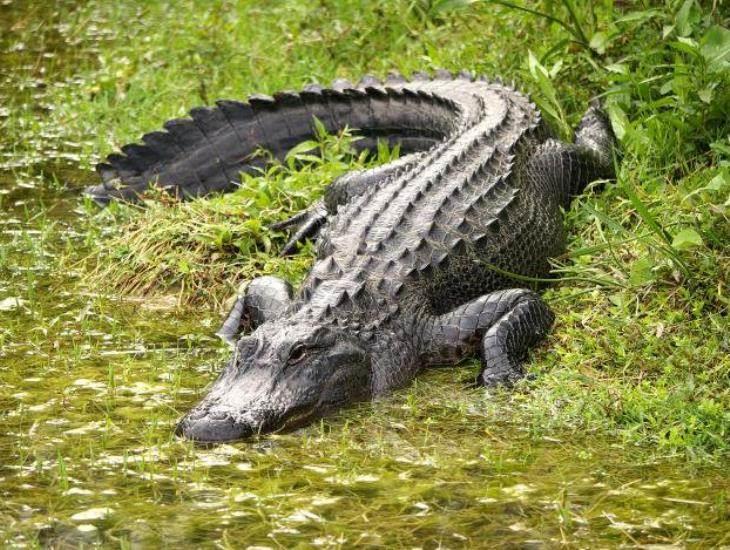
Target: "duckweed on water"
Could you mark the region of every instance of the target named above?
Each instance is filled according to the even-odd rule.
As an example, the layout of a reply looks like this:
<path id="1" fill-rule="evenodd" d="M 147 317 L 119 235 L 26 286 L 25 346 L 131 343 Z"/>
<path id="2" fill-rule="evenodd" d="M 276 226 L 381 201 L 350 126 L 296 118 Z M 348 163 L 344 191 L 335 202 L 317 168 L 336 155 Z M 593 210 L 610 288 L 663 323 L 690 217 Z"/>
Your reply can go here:
<path id="1" fill-rule="evenodd" d="M 565 42 L 567 30 L 533 16 L 485 2 L 283 2 L 265 9 L 251 3 L 165 2 L 28 2 L 1 0 L 0 13 L 0 543 L 13 547 L 102 545 L 107 546 L 342 547 L 627 546 L 706 547 L 728 545 L 728 421 L 727 252 L 728 128 L 716 118 L 727 103 L 727 64 L 723 52 L 723 12 L 688 1 L 647 10 L 639 3 L 574 3 L 581 32 L 591 40 L 591 50 Z M 333 138 L 324 161 L 295 173 L 283 167 L 247 184 L 233 196 L 173 206 L 100 212 L 79 200 L 79 190 L 95 178 L 88 168 L 103 154 L 196 104 L 252 92 L 301 87 L 308 80 L 439 66 L 518 77 L 549 108 L 551 85 L 564 102 L 554 113 L 579 113 L 589 94 L 612 89 L 614 126 L 622 130 L 625 156 L 618 184 L 580 201 L 569 215 L 572 256 L 561 259 L 556 272 L 569 279 L 547 291 L 560 319 L 547 345 L 531 358 L 536 378 L 507 393 L 464 389 L 477 366 L 426 372 L 413 386 L 379 402 L 361 405 L 298 432 L 239 444 L 200 449 L 172 437 L 175 420 L 199 398 L 228 353 L 212 336 L 220 321 L 218 305 L 237 284 L 258 272 L 283 272 L 294 281 L 307 269 L 307 250 L 294 261 L 274 258 L 283 236 L 267 234 L 263 222 L 297 209 L 345 166 L 345 138 Z M 526 64 L 528 47 L 537 53 L 553 80 L 534 80 Z M 554 2 L 537 2 L 536 6 L 570 22 L 570 15 Z M 164 266 L 148 260 L 153 245 L 168 259 Z"/>

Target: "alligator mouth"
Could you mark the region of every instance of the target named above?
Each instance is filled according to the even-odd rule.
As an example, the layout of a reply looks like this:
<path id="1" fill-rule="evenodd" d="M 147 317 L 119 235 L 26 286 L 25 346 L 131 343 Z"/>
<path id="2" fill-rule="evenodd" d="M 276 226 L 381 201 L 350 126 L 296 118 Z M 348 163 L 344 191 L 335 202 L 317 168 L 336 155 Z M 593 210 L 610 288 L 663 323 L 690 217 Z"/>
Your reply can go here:
<path id="1" fill-rule="evenodd" d="M 175 435 L 179 437 L 203 444 L 210 443 L 224 443 L 249 438 L 256 433 L 252 425 L 235 421 L 230 415 L 213 415 L 209 413 L 198 416 L 191 412 L 182 419 L 176 426 Z"/>
<path id="2" fill-rule="evenodd" d="M 317 410 L 316 405 L 303 405 L 291 409 L 282 416 L 277 415 L 272 411 L 268 411 L 264 414 L 265 420 L 259 423 L 253 423 L 236 421 L 234 416 L 230 414 L 215 414 L 208 411 L 197 412 L 192 411 L 182 418 L 175 428 L 175 435 L 204 445 L 209 444 L 223 443 L 248 439 L 267 433 L 286 433 L 302 427 L 321 416 L 321 412 Z"/>
<path id="3" fill-rule="evenodd" d="M 274 430 L 275 433 L 284 433 L 292 431 L 305 426 L 323 415 L 323 411 L 319 410 L 316 405 L 307 405 L 296 407 L 286 413 L 282 421 L 280 427 Z"/>

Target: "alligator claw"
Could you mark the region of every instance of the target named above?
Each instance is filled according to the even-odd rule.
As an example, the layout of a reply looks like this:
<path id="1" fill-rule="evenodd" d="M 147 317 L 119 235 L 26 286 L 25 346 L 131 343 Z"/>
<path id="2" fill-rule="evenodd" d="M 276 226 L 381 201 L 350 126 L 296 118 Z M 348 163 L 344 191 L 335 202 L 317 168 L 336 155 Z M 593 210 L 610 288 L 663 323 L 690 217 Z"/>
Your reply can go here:
<path id="1" fill-rule="evenodd" d="M 271 229 L 278 230 L 286 229 L 292 227 L 296 227 L 296 230 L 281 250 L 279 255 L 286 256 L 296 252 L 297 245 L 307 239 L 316 237 L 326 221 L 328 213 L 323 201 L 318 201 L 309 208 L 298 213 L 286 220 L 270 225 Z"/>
<path id="2" fill-rule="evenodd" d="M 269 228 L 276 230 L 280 230 L 285 229 L 298 224 L 309 216 L 309 209 L 300 212 L 296 214 L 285 220 L 271 224 Z"/>

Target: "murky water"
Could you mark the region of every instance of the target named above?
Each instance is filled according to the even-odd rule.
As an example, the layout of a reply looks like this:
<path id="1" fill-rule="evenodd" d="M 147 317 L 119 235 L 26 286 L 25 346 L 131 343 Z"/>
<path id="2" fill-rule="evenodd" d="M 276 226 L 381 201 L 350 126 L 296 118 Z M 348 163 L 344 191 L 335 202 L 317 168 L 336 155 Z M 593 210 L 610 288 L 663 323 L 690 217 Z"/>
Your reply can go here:
<path id="1" fill-rule="evenodd" d="M 94 218 L 84 211 L 77 190 L 93 179 L 84 145 L 65 140 L 63 128 L 49 128 L 41 120 L 55 106 L 47 101 L 49 87 L 75 86 L 74 65 L 94 62 L 94 53 L 106 34 L 91 32 L 82 39 L 65 34 L 63 19 L 54 15 L 57 3 L 34 4 L 0 1 L 0 244 L 0 542 L 10 546 L 103 544 L 108 545 L 321 547 L 380 546 L 465 547 L 600 546 L 704 547 L 730 544 L 727 496 L 730 483 L 724 469 L 694 469 L 677 459 L 649 457 L 647 450 L 628 448 L 601 437 L 576 432 L 538 438 L 517 426 L 500 422 L 494 398 L 462 388 L 471 371 L 454 369 L 429 372 L 413 386 L 380 403 L 362 405 L 303 431 L 253 442 L 202 449 L 172 438 L 174 422 L 197 399 L 227 353 L 211 335 L 220 319 L 212 312 L 175 310 L 173 300 L 142 301 L 83 286 L 79 281 L 80 263 Z"/>

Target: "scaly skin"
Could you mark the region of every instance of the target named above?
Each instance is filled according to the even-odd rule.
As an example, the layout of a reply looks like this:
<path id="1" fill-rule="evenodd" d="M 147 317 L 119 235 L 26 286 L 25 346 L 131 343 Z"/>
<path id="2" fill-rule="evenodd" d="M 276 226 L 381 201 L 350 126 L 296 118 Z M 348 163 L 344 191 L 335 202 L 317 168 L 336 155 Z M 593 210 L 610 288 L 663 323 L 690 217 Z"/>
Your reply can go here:
<path id="1" fill-rule="evenodd" d="M 554 317 L 537 293 L 521 287 L 509 273 L 541 278 L 549 275 L 549 259 L 564 251 L 564 237 L 561 210 L 594 179 L 613 177 L 612 134 L 597 105 L 590 107 L 578 128 L 574 145 L 552 140 L 533 102 L 503 83 L 440 72 L 433 78 L 418 73 L 410 82 L 395 74 L 383 84 L 369 76 L 355 86 L 339 81 L 328 91 L 315 86 L 300 94 L 288 92 L 271 98 L 253 97 L 248 104 L 221 101 L 217 109 L 193 110 L 192 120 L 167 123 L 168 132 L 145 135 L 146 146 L 129 146 L 99 167 L 104 183 L 88 192 L 102 203 L 114 198 L 133 199 L 152 181 L 181 197 L 231 189 L 239 172 L 251 171 L 263 161 L 250 153 L 263 146 L 281 159 L 292 146 L 312 136 L 312 116 L 319 118 L 331 133 L 347 125 L 366 137 L 357 144 L 372 149 L 380 138 L 399 143 L 406 156 L 390 165 L 348 174 L 329 185 L 323 200 L 279 227 L 292 226 L 297 230 L 284 252 L 291 252 L 299 240 L 319 234 L 317 260 L 294 298 L 288 285 L 271 277 L 255 280 L 239 300 L 219 334 L 236 345 L 233 357 L 206 397 L 179 423 L 178 434 L 200 441 L 226 441 L 294 427 L 354 401 L 373 398 L 410 382 L 424 366 L 455 363 L 477 354 L 484 364 L 476 382 L 483 385 L 510 384 L 522 375 L 521 365 L 529 349 L 546 336 Z"/>

